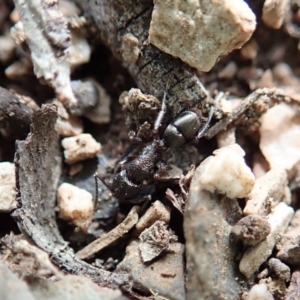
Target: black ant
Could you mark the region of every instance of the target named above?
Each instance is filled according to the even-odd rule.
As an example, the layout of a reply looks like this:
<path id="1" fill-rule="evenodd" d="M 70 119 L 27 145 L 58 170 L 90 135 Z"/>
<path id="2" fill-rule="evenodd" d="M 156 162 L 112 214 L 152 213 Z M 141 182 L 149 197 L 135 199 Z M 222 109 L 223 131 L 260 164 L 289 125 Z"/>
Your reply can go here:
<path id="1" fill-rule="evenodd" d="M 129 156 L 119 163 L 116 169 L 111 183 L 107 182 L 97 174 L 95 174 L 95 182 L 99 178 L 118 200 L 122 202 L 139 203 L 150 198 L 154 190 L 154 180 L 159 164 L 162 160 L 164 153 L 170 148 L 178 147 L 193 139 L 200 139 L 204 134 L 208 128 L 215 109 L 211 107 L 207 121 L 202 126 L 201 121 L 201 112 L 197 110 L 187 110 L 179 114 L 172 123 L 167 126 L 161 138 L 159 136 L 159 129 L 167 109 L 166 98 L 166 91 L 164 93 L 161 109 L 156 119 L 153 132 L 154 138 L 152 142 L 144 147 L 140 155 L 136 156 Z M 98 189 L 96 184 L 96 191 Z M 96 194 L 96 200 L 98 195 Z"/>

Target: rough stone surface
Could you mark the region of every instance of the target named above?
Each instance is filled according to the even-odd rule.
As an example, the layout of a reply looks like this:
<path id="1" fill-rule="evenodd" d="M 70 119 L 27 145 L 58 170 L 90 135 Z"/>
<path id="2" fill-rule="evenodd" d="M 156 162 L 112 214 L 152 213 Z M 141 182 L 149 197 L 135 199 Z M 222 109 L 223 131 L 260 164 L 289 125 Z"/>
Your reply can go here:
<path id="1" fill-rule="evenodd" d="M 288 182 L 287 178 L 287 174 L 285 170 L 281 168 L 272 169 L 262 176 L 256 180 L 253 188 L 247 200 L 246 205 L 244 209 L 244 214 L 247 215 L 259 214 L 260 215 L 267 215 L 271 210 L 271 208 L 278 204 L 281 201 L 285 194 Z"/>
<path id="2" fill-rule="evenodd" d="M 252 248 L 249 248 L 244 254 L 239 266 L 240 271 L 248 278 L 249 278 L 258 270 L 262 263 L 266 261 L 271 254 L 276 243 L 280 240 L 282 235 L 286 229 L 289 223 L 292 218 L 294 212 L 292 208 L 282 202 L 277 205 L 272 213 L 268 217 L 271 228 L 271 231 L 267 238 Z"/>
<path id="3" fill-rule="evenodd" d="M 55 281 L 50 281 L 43 278 L 29 276 L 26 280 L 35 299 L 52 300 L 52 299 L 61 300 L 79 300 L 83 299 L 88 300 L 126 300 L 127 298 L 123 296 L 120 290 L 114 290 L 104 287 L 100 287 L 89 279 L 82 276 L 66 275 L 61 280 Z"/>
<path id="4" fill-rule="evenodd" d="M 67 183 L 62 183 L 58 189 L 58 200 L 59 216 L 60 218 L 70 222 L 84 231 L 88 231 L 87 230 L 92 220 L 92 216 L 94 211 L 94 207 L 93 198 L 92 194 L 71 184 Z"/>
<path id="5" fill-rule="evenodd" d="M 201 165 L 195 171 L 190 188 L 188 203 L 186 205 L 184 223 L 184 229 L 186 240 L 187 274 L 187 298 L 192 300 L 205 299 L 237 299 L 241 288 L 239 282 L 243 277 L 238 271 L 235 259 L 238 252 L 237 246 L 235 242 L 230 240 L 230 235 L 231 227 L 226 220 L 231 217 L 232 211 L 223 208 L 220 204 L 220 200 L 218 196 L 202 190 L 199 184 L 199 178 L 201 175 Z M 232 201 L 237 201 L 228 199 L 227 202 Z"/>
<path id="6" fill-rule="evenodd" d="M 196 1 L 184 1 L 180 0 L 172 1 L 156 0 L 149 32 L 149 38 L 150 42 L 161 50 L 178 58 L 201 71 L 209 71 L 213 66 L 219 57 L 225 55 L 233 50 L 241 47 L 251 36 L 256 26 L 255 15 L 244 1 L 238 0 Z"/>
<path id="7" fill-rule="evenodd" d="M 15 179 L 15 167 L 13 163 L 7 162 L 1 162 L 0 165 L 0 212 L 9 212 L 16 208 L 17 206 L 16 200 Z"/>
<path id="8" fill-rule="evenodd" d="M 184 274 L 184 269 L 183 256 L 184 246 L 179 243 L 170 244 L 170 252 L 154 262 L 150 264 L 145 265 L 142 261 L 139 251 L 139 243 L 136 241 L 132 241 L 126 249 L 126 254 L 124 260 L 117 266 L 117 271 L 130 273 L 133 279 L 133 287 L 147 294 L 147 295 L 154 294 L 159 298 L 159 296 L 174 300 L 185 300 Z"/>
<path id="9" fill-rule="evenodd" d="M 0 264 L 0 299 L 11 300 L 21 299 L 26 300 L 36 300 L 34 296 L 31 293 L 26 283 L 19 279 L 10 271 L 8 267 L 6 267 L 1 261 Z"/>
<path id="10" fill-rule="evenodd" d="M 91 158 L 95 157 L 101 150 L 101 145 L 97 142 L 94 139 L 90 134 L 80 134 L 80 135 L 73 137 L 69 137 L 62 140 L 62 145 L 65 150 L 64 155 L 66 163 L 71 164 Z"/>
<path id="11" fill-rule="evenodd" d="M 201 176 L 198 177 L 199 183 L 201 185 L 202 189 L 211 192 L 216 192 L 225 195 L 231 199 L 238 198 L 242 198 L 248 196 L 254 184 L 255 180 L 254 176 L 250 169 L 246 164 L 243 158 L 245 154 L 241 147 L 237 144 L 233 144 L 219 149 L 213 152 L 214 156 L 209 157 L 203 161 L 199 168 Z"/>
<path id="12" fill-rule="evenodd" d="M 294 266 L 300 266 L 300 210 L 297 210 L 289 226 L 286 231 L 283 235 L 282 238 L 276 246 L 279 251 L 276 256 L 281 260 L 285 262 Z"/>
<path id="13" fill-rule="evenodd" d="M 253 246 L 265 239 L 270 232 L 270 225 L 266 217 L 262 217 L 257 215 L 250 215 L 252 216 L 247 216 L 240 220 L 232 229 L 231 233 L 234 238 L 242 240 L 245 245 L 251 245 Z"/>

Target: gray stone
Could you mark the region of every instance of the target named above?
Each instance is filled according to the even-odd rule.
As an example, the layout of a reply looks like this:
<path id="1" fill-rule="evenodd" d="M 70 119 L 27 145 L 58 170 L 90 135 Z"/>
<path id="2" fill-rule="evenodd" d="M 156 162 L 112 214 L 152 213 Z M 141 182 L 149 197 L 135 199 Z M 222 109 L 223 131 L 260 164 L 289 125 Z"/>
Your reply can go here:
<path id="1" fill-rule="evenodd" d="M 132 241 L 126 249 L 126 255 L 123 261 L 118 265 L 117 272 L 129 272 L 133 279 L 133 287 L 149 295 L 161 296 L 171 300 L 185 300 L 184 271 L 183 254 L 184 250 L 184 246 L 179 243 L 169 244 L 169 251 L 159 259 L 150 264 L 143 264 L 140 253 L 138 241 Z"/>
<path id="2" fill-rule="evenodd" d="M 231 227 L 226 220 L 230 217 L 233 212 L 222 205 L 218 196 L 202 190 L 199 184 L 200 169 L 197 167 L 191 184 L 188 202 L 186 206 L 184 224 L 184 228 L 186 240 L 187 272 L 187 297 L 189 300 L 210 299 L 237 299 L 241 288 L 239 281 L 243 279 L 242 275 L 239 273 L 237 264 L 234 259 L 237 254 L 236 242 L 230 240 L 230 235 Z M 236 200 L 227 199 L 228 204 L 231 202 L 236 202 Z"/>

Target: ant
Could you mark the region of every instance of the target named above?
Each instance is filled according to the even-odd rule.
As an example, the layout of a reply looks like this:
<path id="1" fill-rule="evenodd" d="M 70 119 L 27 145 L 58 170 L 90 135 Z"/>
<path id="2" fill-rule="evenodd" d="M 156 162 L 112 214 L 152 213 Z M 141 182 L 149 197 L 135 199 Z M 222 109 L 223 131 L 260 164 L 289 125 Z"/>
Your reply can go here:
<path id="1" fill-rule="evenodd" d="M 164 153 L 170 148 L 178 147 L 194 139 L 200 139 L 205 133 L 211 121 L 215 109 L 211 107 L 207 120 L 202 126 L 201 121 L 202 115 L 200 111 L 191 109 L 184 111 L 177 116 L 172 123 L 167 126 L 161 138 L 159 136 L 159 130 L 165 114 L 167 110 L 167 94 L 165 90 L 163 97 L 162 105 L 154 124 L 153 134 L 154 138 L 152 142 L 144 147 L 140 155 L 136 156 L 129 156 L 119 163 L 116 169 L 111 183 L 107 182 L 96 173 L 95 175 L 96 189 L 96 200 L 98 197 L 97 178 L 101 180 L 103 183 L 119 201 L 135 204 L 150 198 L 155 188 L 153 183 L 157 174 L 156 172 L 158 168 L 161 168 L 161 163 Z M 138 138 L 135 141 L 140 142 Z"/>

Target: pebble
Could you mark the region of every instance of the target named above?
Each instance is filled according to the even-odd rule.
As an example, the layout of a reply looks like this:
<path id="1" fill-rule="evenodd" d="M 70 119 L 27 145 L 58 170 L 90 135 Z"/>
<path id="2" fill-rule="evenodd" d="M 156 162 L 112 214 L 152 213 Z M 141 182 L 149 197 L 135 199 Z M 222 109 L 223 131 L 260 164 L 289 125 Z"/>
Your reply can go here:
<path id="1" fill-rule="evenodd" d="M 257 284 L 253 286 L 249 292 L 247 297 L 246 300 L 274 300 L 273 296 L 272 295 L 268 290 L 268 288 L 266 284 L 264 283 L 260 283 L 262 284 Z"/>
<path id="2" fill-rule="evenodd" d="M 253 246 L 264 240 L 267 237 L 271 230 L 270 225 L 266 217 L 264 217 L 257 215 L 251 215 L 245 217 L 238 222 L 232 229 L 231 234 L 235 239 L 240 239 L 245 245 L 249 245 Z"/>
<path id="3" fill-rule="evenodd" d="M 0 165 L 0 212 L 6 212 L 6 213 L 10 212 L 14 209 L 17 208 L 16 196 L 15 181 L 15 168 L 14 163 L 6 162 L 1 162 Z"/>
<path id="4" fill-rule="evenodd" d="M 157 200 L 149 207 L 142 217 L 141 217 L 136 225 L 135 229 L 135 233 L 138 235 L 147 228 L 148 228 L 153 225 L 156 221 L 162 221 L 166 224 L 168 225 L 170 221 L 170 209 L 164 206 L 161 201 Z"/>
<path id="5" fill-rule="evenodd" d="M 263 22 L 268 26 L 275 29 L 279 29 L 282 25 L 284 20 L 285 14 L 288 8 L 289 1 L 287 0 L 280 0 L 282 1 L 274 0 L 266 0 L 264 3 L 263 7 L 262 18 Z"/>
<path id="6" fill-rule="evenodd" d="M 269 162 L 271 169 L 276 168 L 284 169 L 288 172 L 288 176 L 294 172 L 294 169 L 300 161 L 300 125 L 298 121 L 298 111 L 284 103 L 280 103 L 267 111 L 261 118 L 261 126 L 259 130 L 261 135 L 260 144 L 260 148 L 267 161 Z"/>
<path id="7" fill-rule="evenodd" d="M 236 242 L 230 238 L 231 226 L 227 220 L 234 219 L 235 212 L 231 208 L 235 203 L 238 207 L 236 200 L 223 197 L 225 201 L 221 201 L 220 198 L 215 192 L 211 193 L 203 189 L 199 179 L 204 175 L 201 164 L 195 171 L 191 184 L 189 194 L 189 198 L 185 208 L 184 225 L 184 230 L 186 241 L 187 279 L 187 298 L 192 300 L 205 299 L 237 299 L 241 289 L 240 282 L 243 278 L 237 269 L 236 257 L 238 254 L 239 249 Z M 227 173 L 223 170 L 211 168 L 208 172 L 217 173 L 213 176 L 219 176 L 218 173 Z M 232 202 L 229 207 L 224 204 L 230 204 Z M 240 213 L 239 218 L 242 218 Z"/>
<path id="8" fill-rule="evenodd" d="M 101 145 L 89 134 L 84 133 L 76 136 L 64 138 L 61 143 L 64 149 L 64 154 L 65 160 L 67 164 L 72 164 L 88 159 L 95 157 L 97 154 L 101 152 Z"/>
<path id="9" fill-rule="evenodd" d="M 239 267 L 240 271 L 248 278 L 252 276 L 267 259 L 271 254 L 275 245 L 281 238 L 281 236 L 284 232 L 293 216 L 294 212 L 292 208 L 285 204 L 286 203 L 281 202 L 275 207 L 273 211 L 268 217 L 269 222 L 271 227 L 271 231 L 265 240 L 261 242 L 255 246 L 246 250 L 240 262 Z"/>
<path id="10" fill-rule="evenodd" d="M 247 199 L 247 202 L 243 212 L 246 216 L 258 214 L 259 215 L 266 215 L 271 212 L 271 208 L 278 204 L 282 199 L 285 195 L 288 182 L 287 178 L 287 174 L 285 170 L 281 168 L 272 169 L 262 176 L 256 180 L 253 188 Z"/>
<path id="11" fill-rule="evenodd" d="M 62 183 L 58 189 L 58 200 L 59 216 L 60 218 L 69 222 L 76 226 L 80 229 L 85 232 L 88 228 L 91 222 L 94 209 L 94 205 L 93 198 L 92 194 L 86 191 L 68 183 Z"/>
<path id="12" fill-rule="evenodd" d="M 185 299 L 185 291 L 184 260 L 184 246 L 179 243 L 170 244 L 169 251 L 163 256 L 150 264 L 144 264 L 141 257 L 139 249 L 139 242 L 134 240 L 126 247 L 126 254 L 122 262 L 117 267 L 117 272 L 125 272 L 130 274 L 133 280 L 133 288 L 143 292 L 147 295 L 154 295 L 158 299 L 165 299 L 180 300 Z"/>
<path id="13" fill-rule="evenodd" d="M 283 235 L 282 238 L 276 246 L 279 251 L 278 252 L 276 256 L 278 258 L 284 262 L 294 266 L 300 267 L 300 210 L 297 210 L 294 215 L 289 226 L 286 231 Z"/>
<path id="14" fill-rule="evenodd" d="M 220 194 L 225 195 L 231 199 L 247 197 L 251 190 L 255 182 L 255 178 L 249 167 L 246 164 L 243 157 L 245 154 L 244 150 L 237 144 L 233 144 L 221 148 L 213 152 L 214 156 L 211 156 L 205 159 L 199 167 L 200 175 L 198 179 L 202 188 L 212 193 L 216 192 Z"/>
<path id="15" fill-rule="evenodd" d="M 248 41 L 255 29 L 256 25 L 256 19 L 254 14 L 245 2 L 241 0 L 207 1 L 201 2 L 195 0 L 191 1 L 178 0 L 172 1 L 156 0 L 151 21 L 149 35 L 149 42 L 161 50 L 173 56 L 178 57 L 185 62 L 201 71 L 209 71 L 220 57 L 230 53 L 232 50 L 240 48 L 244 43 Z"/>
<path id="16" fill-rule="evenodd" d="M 271 272 L 273 272 L 277 278 L 284 280 L 285 282 L 289 282 L 291 277 L 290 269 L 286 264 L 282 263 L 279 259 L 274 258 L 270 258 L 272 259 L 269 259 L 268 264 L 271 270 Z"/>

